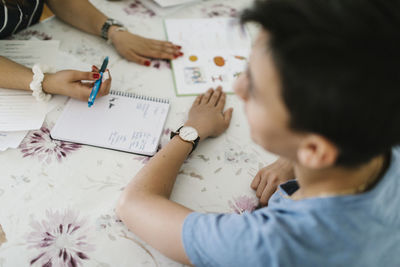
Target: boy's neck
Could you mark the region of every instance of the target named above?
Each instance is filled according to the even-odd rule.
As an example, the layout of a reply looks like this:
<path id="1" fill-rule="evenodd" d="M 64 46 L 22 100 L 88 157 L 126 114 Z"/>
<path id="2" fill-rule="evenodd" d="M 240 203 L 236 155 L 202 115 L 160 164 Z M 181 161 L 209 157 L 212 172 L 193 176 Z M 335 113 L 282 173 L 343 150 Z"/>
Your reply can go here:
<path id="1" fill-rule="evenodd" d="M 295 172 L 300 188 L 291 197 L 296 200 L 305 198 L 356 194 L 361 193 L 366 191 L 379 181 L 388 167 L 387 160 L 385 155 L 381 155 L 374 158 L 366 164 L 353 168 L 334 167 L 318 170 L 309 169 L 295 163 Z"/>

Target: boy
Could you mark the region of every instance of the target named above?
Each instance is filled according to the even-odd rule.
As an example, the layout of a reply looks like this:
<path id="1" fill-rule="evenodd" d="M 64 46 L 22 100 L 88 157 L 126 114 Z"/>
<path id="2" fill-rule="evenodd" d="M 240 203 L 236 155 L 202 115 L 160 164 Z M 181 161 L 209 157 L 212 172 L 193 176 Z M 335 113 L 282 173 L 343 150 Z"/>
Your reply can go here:
<path id="1" fill-rule="evenodd" d="M 400 150 L 393 147 L 400 142 L 400 110 L 398 106 L 400 99 L 400 56 L 400 0 L 268 0 L 256 2 L 255 6 L 242 14 L 242 22 L 253 21 L 259 23 L 262 28 L 252 50 L 247 72 L 238 79 L 234 90 L 243 100 L 253 140 L 267 150 L 277 154 L 293 164 L 296 179 L 281 185 L 269 200 L 268 207 L 244 214 L 203 214 L 194 212 L 168 199 L 180 166 L 198 141 L 197 133 L 201 140 L 220 135 L 229 125 L 232 109 L 223 112 L 225 97 L 220 88 L 197 97 L 190 111 L 185 127 L 142 169 L 125 189 L 116 211 L 127 227 L 148 243 L 166 255 L 180 262 L 200 266 L 400 266 L 400 260 L 400 163 Z M 264 190 L 265 184 L 255 180 L 253 186 Z"/>

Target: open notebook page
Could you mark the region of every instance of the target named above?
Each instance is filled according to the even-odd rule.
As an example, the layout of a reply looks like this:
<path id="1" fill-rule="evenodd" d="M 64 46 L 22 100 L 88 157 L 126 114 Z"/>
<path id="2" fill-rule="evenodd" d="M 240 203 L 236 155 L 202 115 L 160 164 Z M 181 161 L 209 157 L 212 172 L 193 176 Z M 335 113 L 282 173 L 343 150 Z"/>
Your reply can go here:
<path id="1" fill-rule="evenodd" d="M 169 108 L 169 104 L 163 100 L 154 100 L 144 99 L 140 96 L 118 96 L 118 92 L 112 91 L 111 94 L 97 99 L 92 107 L 88 108 L 87 103 L 72 99 L 68 102 L 62 114 L 51 132 L 52 138 L 57 139 L 100 147 L 147 155 L 152 155 L 156 153 L 160 139 L 167 116 Z"/>

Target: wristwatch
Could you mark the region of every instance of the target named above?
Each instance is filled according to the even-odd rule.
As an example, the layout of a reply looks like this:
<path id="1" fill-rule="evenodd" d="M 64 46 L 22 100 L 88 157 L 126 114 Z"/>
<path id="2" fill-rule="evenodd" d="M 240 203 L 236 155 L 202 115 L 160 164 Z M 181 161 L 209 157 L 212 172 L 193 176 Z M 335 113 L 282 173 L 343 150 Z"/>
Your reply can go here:
<path id="1" fill-rule="evenodd" d="M 108 40 L 108 32 L 110 27 L 113 26 L 118 26 L 126 30 L 122 23 L 114 19 L 110 18 L 108 18 L 103 25 L 101 29 L 101 36 L 103 39 Z"/>
<path id="2" fill-rule="evenodd" d="M 182 126 L 175 131 L 176 132 L 172 131 L 170 137 L 171 140 L 174 136 L 178 135 L 181 139 L 182 140 L 186 142 L 192 143 L 193 147 L 189 155 L 192 153 L 197 146 L 200 140 L 200 138 L 196 129 L 192 127 L 188 126 Z"/>

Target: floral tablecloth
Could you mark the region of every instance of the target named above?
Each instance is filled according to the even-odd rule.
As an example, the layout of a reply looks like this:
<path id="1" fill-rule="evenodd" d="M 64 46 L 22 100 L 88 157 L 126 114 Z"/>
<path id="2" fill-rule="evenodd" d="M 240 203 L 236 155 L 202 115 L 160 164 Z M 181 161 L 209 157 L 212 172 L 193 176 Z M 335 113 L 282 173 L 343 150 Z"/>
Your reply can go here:
<path id="1" fill-rule="evenodd" d="M 165 257 L 147 245 L 128 230 L 115 215 L 115 206 L 122 189 L 150 158 L 142 156 L 52 140 L 48 135 L 68 99 L 61 97 L 57 105 L 48 115 L 42 128 L 28 133 L 19 148 L 0 152 L 0 266 L 178 266 L 181 265 Z M 258 202 L 249 184 L 259 168 L 274 160 L 274 156 L 266 153 L 251 141 L 242 105 L 236 96 L 228 95 L 227 105 L 235 108 L 230 128 L 219 138 L 206 140 L 185 163 L 180 171 L 172 195 L 172 199 L 192 209 L 202 212 L 237 212 L 254 209 Z M 13 37 L 19 39 L 61 40 L 60 51 L 75 61 L 79 60 L 88 67 L 95 63 L 99 64 L 102 56 L 110 55 L 110 69 L 113 79 L 112 89 L 169 98 L 172 103 L 161 144 L 166 144 L 171 129 L 177 128 L 185 121 L 186 113 L 194 97 L 175 97 L 169 61 L 153 60 L 150 68 L 130 63 L 123 59 L 107 44 L 100 38 L 85 34 L 53 18 L 29 28 Z M 102 0 L 94 0 L 95 6 L 111 17 L 119 19 L 133 32 L 152 38 L 165 39 L 162 17 L 187 18 L 234 16 L 251 0 L 205 1 L 162 13 L 150 8 L 144 0 L 110 2 Z"/>

